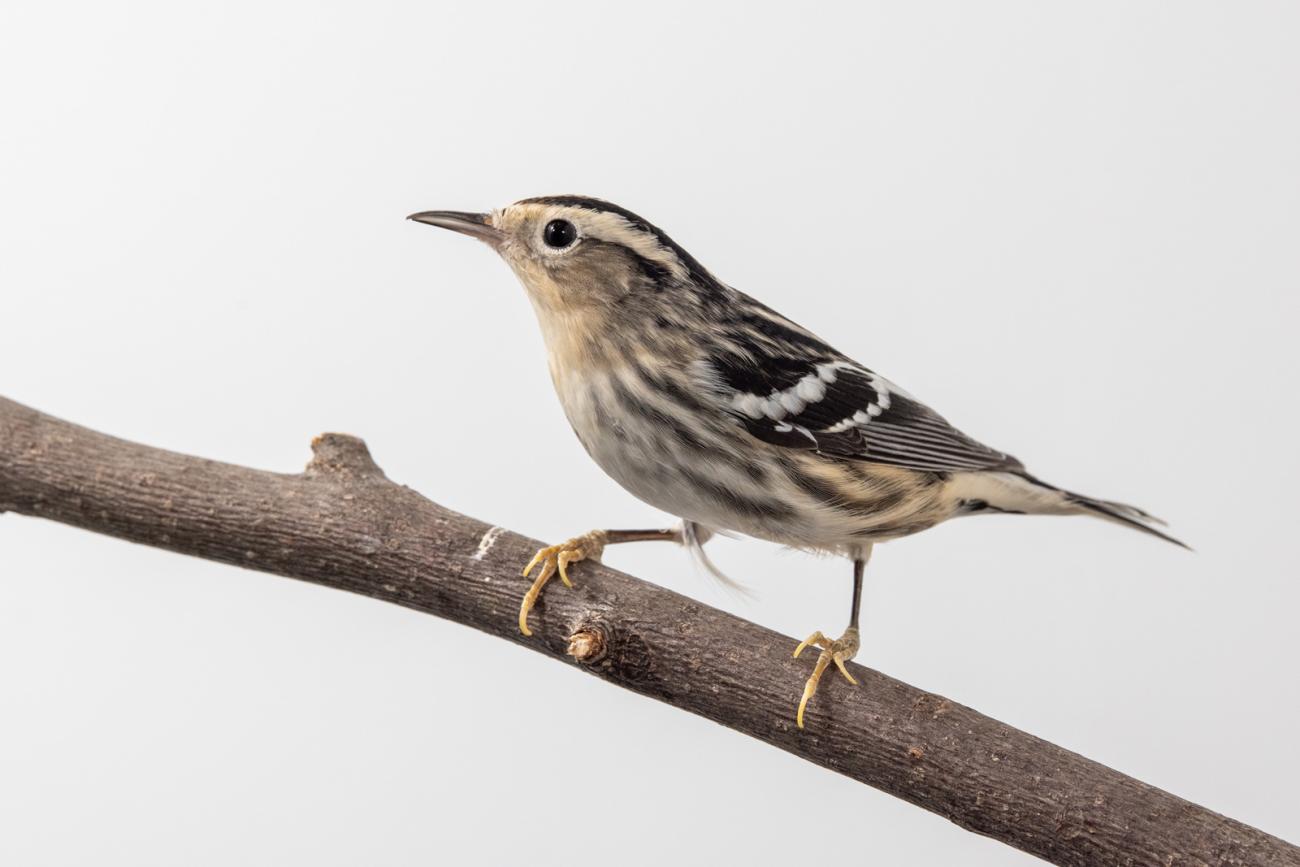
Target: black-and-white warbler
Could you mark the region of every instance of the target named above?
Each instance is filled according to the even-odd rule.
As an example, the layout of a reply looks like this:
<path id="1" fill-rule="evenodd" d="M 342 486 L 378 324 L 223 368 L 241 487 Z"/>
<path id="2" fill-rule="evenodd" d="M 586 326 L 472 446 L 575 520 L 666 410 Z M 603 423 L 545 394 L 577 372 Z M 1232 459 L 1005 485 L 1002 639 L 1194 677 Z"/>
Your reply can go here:
<path id="1" fill-rule="evenodd" d="M 972 440 L 895 384 L 832 348 L 809 331 L 720 281 L 656 226 L 619 206 L 582 196 L 529 198 L 489 213 L 430 211 L 411 215 L 413 220 L 461 232 L 489 243 L 515 271 L 535 308 L 549 354 L 551 375 L 568 420 L 591 457 L 630 493 L 683 521 L 676 531 L 596 531 L 539 551 L 523 573 L 542 567 L 520 608 L 519 627 L 528 635 L 527 616 L 546 582 L 557 572 L 567 585 L 569 564 L 599 555 L 607 543 L 673 539 L 697 550 L 714 530 L 733 531 L 801 549 L 845 555 L 854 565 L 853 601 L 848 630 L 835 641 L 817 631 L 795 649 L 796 656 L 809 644 L 822 649 L 797 710 L 798 725 L 826 667 L 833 663 L 853 682 L 845 664 L 858 650 L 858 619 L 864 567 L 875 543 L 919 532 L 951 518 L 982 512 L 1094 515 L 1182 544 L 1153 526 L 1162 523 L 1139 508 L 1062 491 L 1031 476 L 1017 459 Z"/>

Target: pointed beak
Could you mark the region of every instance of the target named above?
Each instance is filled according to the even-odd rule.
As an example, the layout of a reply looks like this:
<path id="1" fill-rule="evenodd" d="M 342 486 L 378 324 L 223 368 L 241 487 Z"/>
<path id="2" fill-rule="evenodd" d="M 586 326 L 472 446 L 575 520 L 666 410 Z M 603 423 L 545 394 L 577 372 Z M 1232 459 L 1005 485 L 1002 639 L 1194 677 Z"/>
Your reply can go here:
<path id="1" fill-rule="evenodd" d="M 490 221 L 491 215 L 486 213 L 476 213 L 452 211 L 427 211 L 412 214 L 406 219 L 452 230 L 481 240 L 496 248 L 504 239 L 504 234 L 493 226 Z"/>

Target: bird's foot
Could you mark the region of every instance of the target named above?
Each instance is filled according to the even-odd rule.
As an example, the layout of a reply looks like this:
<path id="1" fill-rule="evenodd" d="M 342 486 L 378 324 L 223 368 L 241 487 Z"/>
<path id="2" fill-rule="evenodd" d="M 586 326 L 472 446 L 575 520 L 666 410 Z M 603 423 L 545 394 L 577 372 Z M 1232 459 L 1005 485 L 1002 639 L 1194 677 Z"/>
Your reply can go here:
<path id="1" fill-rule="evenodd" d="M 847 669 L 845 663 L 855 657 L 860 645 L 858 629 L 851 625 L 838 640 L 832 641 L 819 631 L 812 634 L 794 650 L 793 657 L 798 658 L 804 649 L 810 646 L 815 646 L 822 649 L 811 676 L 807 679 L 796 717 L 797 726 L 802 729 L 805 708 L 817 690 L 820 679 L 827 668 L 833 662 L 848 682 L 856 686 L 857 682 Z"/>
<path id="2" fill-rule="evenodd" d="M 539 550 L 523 570 L 522 575 L 526 578 L 540 563 L 541 569 L 522 601 L 518 621 L 520 631 L 526 636 L 532 635 L 527 625 L 527 617 L 548 581 L 558 572 L 563 583 L 570 588 L 574 586 L 567 574 L 567 568 L 570 564 L 584 560 L 599 560 L 607 541 L 606 531 L 595 530 L 557 545 L 545 547 Z"/>

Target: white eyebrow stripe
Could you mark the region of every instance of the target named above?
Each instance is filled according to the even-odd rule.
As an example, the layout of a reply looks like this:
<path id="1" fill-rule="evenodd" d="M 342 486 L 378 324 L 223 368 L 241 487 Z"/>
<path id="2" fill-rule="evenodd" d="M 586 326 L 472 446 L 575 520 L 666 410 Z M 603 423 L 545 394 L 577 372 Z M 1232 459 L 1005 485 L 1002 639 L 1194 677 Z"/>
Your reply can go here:
<path id="1" fill-rule="evenodd" d="M 624 246 L 638 255 L 667 269 L 675 278 L 685 280 L 689 275 L 688 268 L 671 248 L 665 246 L 651 233 L 638 229 L 620 215 L 578 207 L 555 207 L 555 217 L 571 218 L 578 226 L 580 233 L 599 240 Z"/>

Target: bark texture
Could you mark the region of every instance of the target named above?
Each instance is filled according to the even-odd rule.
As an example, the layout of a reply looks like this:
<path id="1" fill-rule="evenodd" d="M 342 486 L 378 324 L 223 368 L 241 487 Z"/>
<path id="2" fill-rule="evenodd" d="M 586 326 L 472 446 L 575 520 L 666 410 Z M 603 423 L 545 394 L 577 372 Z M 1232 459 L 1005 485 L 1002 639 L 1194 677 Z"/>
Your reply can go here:
<path id="1" fill-rule="evenodd" d="M 276 474 L 163 451 L 100 434 L 0 398 L 0 510 L 41 517 L 140 543 L 347 590 L 456 621 L 587 670 L 595 676 L 702 716 L 942 815 L 959 825 L 1061 865 L 1300 865 L 1300 848 L 1165 792 L 948 700 L 854 664 L 857 689 L 829 676 L 809 709 L 806 731 L 799 731 L 791 718 L 811 662 L 791 659 L 792 639 L 595 563 L 581 563 L 577 591 L 557 587 L 545 595 L 530 620 L 536 636 L 526 640 L 515 627 L 519 601 L 528 584 L 518 572 L 540 543 L 448 510 L 385 477 L 361 440 L 341 434 L 323 434 L 312 443 L 314 456 L 301 474 Z"/>

